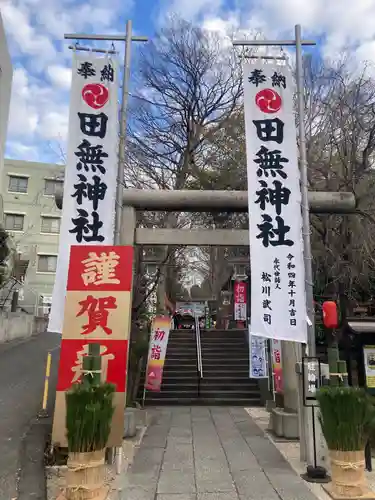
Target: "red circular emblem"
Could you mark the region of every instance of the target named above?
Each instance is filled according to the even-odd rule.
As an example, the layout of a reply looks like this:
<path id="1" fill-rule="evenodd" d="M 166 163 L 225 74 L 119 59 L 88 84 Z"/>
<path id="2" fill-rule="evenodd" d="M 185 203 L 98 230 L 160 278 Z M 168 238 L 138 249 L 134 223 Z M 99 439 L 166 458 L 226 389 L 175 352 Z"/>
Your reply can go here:
<path id="1" fill-rule="evenodd" d="M 88 105 L 94 109 L 99 109 L 103 107 L 107 102 L 109 98 L 109 94 L 108 90 L 104 85 L 96 83 L 92 83 L 84 86 L 82 90 L 82 98 Z"/>
<path id="2" fill-rule="evenodd" d="M 282 100 L 280 95 L 273 89 L 268 88 L 260 91 L 256 94 L 255 99 L 256 104 L 261 111 L 268 114 L 276 113 L 281 109 L 282 105 Z"/>

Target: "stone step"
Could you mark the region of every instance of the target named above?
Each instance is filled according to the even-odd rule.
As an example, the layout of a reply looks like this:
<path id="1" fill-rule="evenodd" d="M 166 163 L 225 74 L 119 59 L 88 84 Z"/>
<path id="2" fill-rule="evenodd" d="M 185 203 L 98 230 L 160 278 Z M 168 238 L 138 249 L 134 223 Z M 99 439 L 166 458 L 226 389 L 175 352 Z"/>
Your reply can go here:
<path id="1" fill-rule="evenodd" d="M 181 360 L 189 360 L 193 363 L 197 364 L 197 356 L 194 352 L 193 356 L 191 353 L 181 352 L 173 352 L 171 353 L 167 353 L 166 362 L 172 363 L 176 362 L 176 364 Z"/>
<path id="2" fill-rule="evenodd" d="M 175 356 L 170 356 L 166 358 L 164 368 L 167 366 L 177 366 L 187 365 L 196 366 L 197 362 L 196 358 L 188 357 L 190 356 L 186 357 L 177 355 Z"/>
<path id="3" fill-rule="evenodd" d="M 177 387 L 173 389 L 163 390 L 163 385 L 161 391 L 157 393 L 152 393 L 152 397 L 160 399 L 171 398 L 198 398 L 198 384 L 196 387 L 185 389 Z M 149 393 L 153 391 L 146 391 L 146 397 L 149 397 Z"/>
<path id="4" fill-rule="evenodd" d="M 202 363 L 209 362 L 214 362 L 220 360 L 230 362 L 244 361 L 249 362 L 249 354 L 242 351 L 233 353 L 229 352 L 226 353 L 221 351 L 219 352 L 214 351 L 212 352 L 202 352 Z"/>
<path id="5" fill-rule="evenodd" d="M 230 348 L 246 348 L 248 351 L 248 345 L 245 341 L 241 340 L 231 341 L 220 341 L 222 340 L 215 341 L 211 340 L 209 341 L 201 339 L 201 347 L 204 348 L 213 348 L 213 347 L 225 349 Z"/>
<path id="6" fill-rule="evenodd" d="M 196 356 L 197 354 L 197 350 L 195 345 L 189 346 L 169 345 L 168 345 L 166 353 L 166 359 L 170 353 L 175 354 L 179 352 L 183 353 L 187 352 L 192 356 Z"/>
<path id="7" fill-rule="evenodd" d="M 216 368 L 214 367 L 220 368 L 222 372 L 232 367 L 240 366 L 242 368 L 249 366 L 249 362 L 248 358 L 237 358 L 231 359 L 233 358 L 213 357 L 208 357 L 210 358 L 205 357 L 202 361 L 203 367 L 210 368 Z"/>
<path id="8" fill-rule="evenodd" d="M 246 382 L 255 384 L 259 383 L 255 380 L 249 378 L 249 370 L 240 371 L 236 372 L 232 371 L 231 373 L 223 372 L 213 373 L 208 371 L 204 371 L 204 376 L 203 378 L 209 382 L 218 380 L 222 382 L 232 383 L 233 381 L 240 382 Z"/>
<path id="9" fill-rule="evenodd" d="M 183 366 L 179 367 L 171 366 L 164 368 L 163 377 L 163 378 L 167 376 L 173 378 L 181 378 L 195 376 L 197 372 L 197 366 L 195 365 L 193 366 Z"/>
<path id="10" fill-rule="evenodd" d="M 195 339 L 194 341 L 188 341 L 184 339 L 183 340 L 179 339 L 177 340 L 169 341 L 168 344 L 168 349 L 172 347 L 173 348 L 192 348 L 196 349 L 197 348 Z"/>
<path id="11" fill-rule="evenodd" d="M 198 398 L 167 398 L 161 399 L 149 397 L 145 401 L 146 406 L 158 405 L 163 406 L 194 406 L 229 406 L 250 407 L 261 406 L 261 402 L 260 398 L 248 398 L 242 399 L 234 398 L 228 398 L 224 399 L 219 397 L 210 398 L 212 397 Z"/>
<path id="12" fill-rule="evenodd" d="M 248 334 L 247 331 L 243 330 L 223 330 L 225 331 L 214 330 L 208 331 L 210 330 L 204 330 L 202 331 L 201 332 L 201 338 L 222 339 L 238 338 L 243 339 L 245 340 Z"/>
<path id="13" fill-rule="evenodd" d="M 220 397 L 224 398 L 228 396 L 233 396 L 241 398 L 250 397 L 259 397 L 259 390 L 257 387 L 233 386 L 233 389 L 229 390 L 227 386 L 208 386 L 201 383 L 199 387 L 201 396 Z M 170 390 L 167 391 L 170 392 Z"/>
<path id="14" fill-rule="evenodd" d="M 183 406 L 202 405 L 198 397 L 187 397 L 171 398 L 167 398 L 161 399 L 155 396 L 156 392 L 151 395 L 148 393 L 145 399 L 145 406 L 156 406 L 154 405 L 160 406 L 164 405 L 169 406 L 177 406 L 181 405 Z"/>
<path id="15" fill-rule="evenodd" d="M 198 379 L 196 376 L 195 380 L 183 381 L 173 381 L 163 380 L 161 390 L 162 388 L 162 392 L 167 393 L 182 391 L 191 392 L 196 392 L 198 389 Z"/>
<path id="16" fill-rule="evenodd" d="M 251 383 L 247 380 L 235 380 L 229 383 L 220 379 L 216 380 L 209 380 L 205 379 L 203 373 L 203 377 L 200 382 L 201 390 L 206 389 L 212 391 L 216 391 L 221 392 L 229 390 L 235 390 L 246 391 L 248 390 L 257 392 L 259 391 L 258 384 Z"/>
<path id="17" fill-rule="evenodd" d="M 244 377 L 248 378 L 249 374 L 249 367 L 245 365 L 241 366 L 235 365 L 224 369 L 221 367 L 213 367 L 215 366 L 208 367 L 207 365 L 203 367 L 203 371 L 204 377 L 211 378 L 220 376 L 223 377 L 235 377 L 244 378 Z"/>

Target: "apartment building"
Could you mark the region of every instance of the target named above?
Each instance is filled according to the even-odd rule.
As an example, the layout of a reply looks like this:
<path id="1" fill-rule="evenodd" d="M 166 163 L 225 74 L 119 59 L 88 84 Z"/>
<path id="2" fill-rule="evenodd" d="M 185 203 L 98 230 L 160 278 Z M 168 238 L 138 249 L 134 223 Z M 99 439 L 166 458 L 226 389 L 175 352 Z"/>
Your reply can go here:
<path id="1" fill-rule="evenodd" d="M 1 182 L 4 208 L 4 226 L 15 242 L 17 250 L 22 260 L 28 260 L 29 262 L 24 284 L 20 294 L 20 305 L 31 313 L 43 304 L 47 309 L 51 299 L 57 262 L 61 212 L 55 205 L 54 198 L 55 190 L 63 184 L 64 166 L 60 165 L 5 159 Z"/>
<path id="2" fill-rule="evenodd" d="M 8 49 L 3 23 L 1 17 L 1 11 L 0 13 L 0 223 L 2 219 L 2 206 L 1 202 L 2 184 L 2 174 L 4 166 L 4 160 L 5 148 L 8 125 L 10 103 L 13 72 L 11 60 Z"/>

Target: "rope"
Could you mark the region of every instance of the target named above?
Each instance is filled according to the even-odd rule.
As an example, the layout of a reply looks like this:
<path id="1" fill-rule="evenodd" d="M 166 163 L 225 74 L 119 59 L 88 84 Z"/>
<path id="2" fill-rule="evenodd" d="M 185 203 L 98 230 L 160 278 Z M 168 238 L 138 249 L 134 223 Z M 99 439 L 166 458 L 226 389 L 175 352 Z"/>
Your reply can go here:
<path id="1" fill-rule="evenodd" d="M 75 486 L 69 486 L 62 490 L 62 494 L 65 496 L 61 497 L 65 500 L 68 498 L 64 495 L 67 493 L 71 494 L 72 493 L 76 493 L 80 491 L 89 491 L 93 492 L 96 490 L 95 498 L 98 498 L 98 494 L 100 494 L 100 498 L 102 499 L 107 498 L 110 488 L 110 481 L 106 481 L 106 482 L 99 486 L 94 486 L 92 487 L 83 485 Z"/>
<path id="2" fill-rule="evenodd" d="M 88 376 L 94 377 L 94 374 L 98 373 L 102 373 L 102 370 L 82 370 L 82 373 L 85 374 L 90 375 Z"/>
<path id="3" fill-rule="evenodd" d="M 352 469 L 353 470 L 357 470 L 365 467 L 365 461 L 364 459 L 356 462 L 350 462 L 342 461 L 332 458 L 331 459 L 331 463 L 336 465 L 340 467 L 341 469 L 346 470 Z"/>
<path id="4" fill-rule="evenodd" d="M 104 459 L 99 459 L 101 460 L 97 460 L 89 461 L 91 462 L 85 464 L 79 463 L 75 464 L 75 462 L 71 462 L 72 466 L 71 467 L 68 463 L 68 470 L 72 472 L 76 472 L 78 471 L 96 467 L 103 465 L 104 465 L 105 461 Z"/>
<path id="5" fill-rule="evenodd" d="M 365 460 L 363 459 L 355 462 L 351 462 L 343 461 L 331 458 L 331 465 L 336 465 L 343 472 L 344 476 L 339 480 L 336 476 L 333 481 L 334 485 L 335 486 L 343 493 L 348 493 L 352 491 L 356 488 L 363 489 L 364 487 L 363 481 L 363 477 L 365 465 Z M 362 474 L 357 475 L 358 480 L 351 478 L 349 482 L 347 478 L 345 481 L 345 471 L 362 472 Z M 337 474 L 334 475 L 337 476 Z"/>
<path id="6" fill-rule="evenodd" d="M 344 376 L 348 376 L 348 373 L 346 372 L 342 372 L 344 373 L 330 373 L 330 376 L 337 376 L 342 382 L 344 377 Z"/>

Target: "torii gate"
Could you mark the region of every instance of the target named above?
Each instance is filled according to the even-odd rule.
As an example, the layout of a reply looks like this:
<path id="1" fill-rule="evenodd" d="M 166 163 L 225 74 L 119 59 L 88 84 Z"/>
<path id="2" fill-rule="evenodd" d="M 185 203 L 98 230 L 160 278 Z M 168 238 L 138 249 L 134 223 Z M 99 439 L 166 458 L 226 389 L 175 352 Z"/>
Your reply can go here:
<path id="1" fill-rule="evenodd" d="M 136 228 L 136 211 L 153 211 L 208 212 L 234 212 L 241 213 L 248 211 L 248 191 L 221 191 L 181 190 L 175 191 L 124 189 L 122 211 L 121 245 L 170 245 L 193 246 L 247 246 L 249 242 L 249 231 L 234 229 L 173 229 L 159 228 L 155 229 L 141 228 Z M 311 213 L 324 214 L 346 214 L 355 213 L 356 207 L 356 202 L 354 194 L 341 192 L 309 192 L 309 204 Z M 55 202 L 59 209 L 63 209 L 63 190 L 55 194 Z"/>

